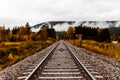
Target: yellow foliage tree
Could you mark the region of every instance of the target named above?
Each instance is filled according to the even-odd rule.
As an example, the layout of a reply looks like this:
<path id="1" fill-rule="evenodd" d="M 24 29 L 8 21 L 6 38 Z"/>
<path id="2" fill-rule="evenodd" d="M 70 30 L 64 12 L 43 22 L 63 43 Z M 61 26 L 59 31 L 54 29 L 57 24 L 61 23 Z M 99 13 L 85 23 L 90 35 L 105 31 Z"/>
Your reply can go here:
<path id="1" fill-rule="evenodd" d="M 69 39 L 73 39 L 75 31 L 76 30 L 72 27 L 69 27 L 66 33 L 66 38 Z"/>

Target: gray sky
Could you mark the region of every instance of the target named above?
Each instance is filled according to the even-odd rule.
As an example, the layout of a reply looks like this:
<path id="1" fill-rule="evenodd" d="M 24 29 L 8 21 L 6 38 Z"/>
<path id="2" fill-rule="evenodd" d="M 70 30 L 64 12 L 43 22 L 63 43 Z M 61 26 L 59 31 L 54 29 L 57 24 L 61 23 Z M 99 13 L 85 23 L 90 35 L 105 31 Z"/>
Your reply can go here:
<path id="1" fill-rule="evenodd" d="M 81 20 L 79 21 L 86 20 L 101 20 L 99 21 L 108 20 L 120 20 L 120 0 L 0 0 L 0 24 L 2 27 L 3 23 L 6 27 L 10 27 L 23 25 L 27 22 L 31 23 L 30 24 L 30 25 L 34 25 L 41 22 L 49 21 L 62 20 L 68 20 L 66 21 L 74 20 L 76 21 Z"/>

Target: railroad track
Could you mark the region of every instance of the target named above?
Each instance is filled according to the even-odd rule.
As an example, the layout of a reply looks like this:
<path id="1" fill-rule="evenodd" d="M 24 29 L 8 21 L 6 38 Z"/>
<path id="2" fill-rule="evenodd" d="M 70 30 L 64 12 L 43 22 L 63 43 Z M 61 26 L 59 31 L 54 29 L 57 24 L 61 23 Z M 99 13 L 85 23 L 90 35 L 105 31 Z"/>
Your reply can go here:
<path id="1" fill-rule="evenodd" d="M 39 60 L 38 60 L 25 71 L 27 72 L 24 72 L 22 76 L 18 77 L 17 80 L 103 80 L 103 76 L 101 76 L 98 72 L 94 70 L 90 64 L 91 63 L 83 62 L 86 60 L 82 60 L 80 61 L 77 57 L 77 53 L 76 53 L 73 51 L 72 50 L 67 43 L 63 41 L 59 41 L 59 42 L 55 44 L 55 45 L 47 55 L 41 60 L 43 61 Z"/>

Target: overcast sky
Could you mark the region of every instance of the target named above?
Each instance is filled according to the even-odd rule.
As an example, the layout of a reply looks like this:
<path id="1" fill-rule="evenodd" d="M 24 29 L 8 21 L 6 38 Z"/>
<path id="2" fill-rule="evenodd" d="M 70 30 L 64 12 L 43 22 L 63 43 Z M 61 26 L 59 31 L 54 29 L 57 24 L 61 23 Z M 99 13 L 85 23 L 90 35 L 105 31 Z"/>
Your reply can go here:
<path id="1" fill-rule="evenodd" d="M 99 21 L 108 20 L 120 20 L 120 0 L 0 0 L 0 23 L 1 27 L 3 24 L 7 27 L 11 27 L 16 26 L 23 25 L 27 22 L 29 22 L 31 26 L 32 25 L 39 24 L 37 23 L 48 21 L 68 20 L 66 21 L 74 20 L 76 21 L 81 20 L 79 21 L 86 20 L 101 20 Z"/>

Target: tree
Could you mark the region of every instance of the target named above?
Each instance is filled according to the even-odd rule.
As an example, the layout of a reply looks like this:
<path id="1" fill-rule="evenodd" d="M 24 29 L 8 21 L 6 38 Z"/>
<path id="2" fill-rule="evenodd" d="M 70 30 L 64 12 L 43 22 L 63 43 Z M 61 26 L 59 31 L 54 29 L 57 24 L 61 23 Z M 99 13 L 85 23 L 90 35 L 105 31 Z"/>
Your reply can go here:
<path id="1" fill-rule="evenodd" d="M 19 29 L 18 34 L 21 35 L 26 35 L 27 34 L 26 29 L 24 26 L 21 26 Z"/>
<path id="2" fill-rule="evenodd" d="M 14 27 L 12 31 L 13 34 L 17 34 L 19 30 L 19 27 Z"/>
<path id="3" fill-rule="evenodd" d="M 69 27 L 66 33 L 66 38 L 69 39 L 73 39 L 74 37 L 74 35 L 75 31 L 73 27 Z"/>
<path id="4" fill-rule="evenodd" d="M 3 37 L 3 31 L 4 29 L 1 25 L 0 28 L 0 43 L 2 41 Z"/>
<path id="5" fill-rule="evenodd" d="M 102 41 L 110 42 L 111 41 L 110 36 L 109 30 L 107 29 L 102 29 L 103 33 L 104 34 L 100 37 L 102 37 Z"/>
<path id="6" fill-rule="evenodd" d="M 43 26 L 42 30 L 41 31 L 41 40 L 47 40 L 48 35 L 47 28 Z"/>
<path id="7" fill-rule="evenodd" d="M 25 26 L 26 30 L 26 34 L 28 34 L 28 36 L 31 32 L 30 26 L 28 22 L 27 22 Z"/>
<path id="8" fill-rule="evenodd" d="M 56 39 L 56 32 L 54 28 L 52 27 L 49 29 L 47 29 L 48 35 L 48 37 L 52 38 L 52 40 Z"/>

